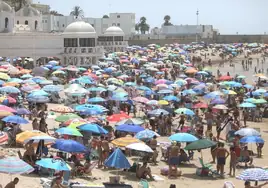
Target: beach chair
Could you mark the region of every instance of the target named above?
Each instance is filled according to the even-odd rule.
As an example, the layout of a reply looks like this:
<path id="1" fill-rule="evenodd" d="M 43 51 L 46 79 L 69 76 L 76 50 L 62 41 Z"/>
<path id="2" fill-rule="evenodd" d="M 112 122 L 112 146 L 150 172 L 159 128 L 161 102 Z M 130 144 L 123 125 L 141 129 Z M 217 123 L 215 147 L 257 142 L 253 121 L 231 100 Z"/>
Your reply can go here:
<path id="1" fill-rule="evenodd" d="M 217 171 L 212 169 L 212 164 L 206 163 L 205 164 L 202 158 L 199 158 L 199 161 L 201 165 L 201 168 L 198 168 L 196 172 L 197 175 L 204 176 L 210 176 L 219 175 Z"/>
<path id="2" fill-rule="evenodd" d="M 149 184 L 147 180 L 143 179 L 141 179 L 138 185 L 138 188 L 149 188 Z"/>

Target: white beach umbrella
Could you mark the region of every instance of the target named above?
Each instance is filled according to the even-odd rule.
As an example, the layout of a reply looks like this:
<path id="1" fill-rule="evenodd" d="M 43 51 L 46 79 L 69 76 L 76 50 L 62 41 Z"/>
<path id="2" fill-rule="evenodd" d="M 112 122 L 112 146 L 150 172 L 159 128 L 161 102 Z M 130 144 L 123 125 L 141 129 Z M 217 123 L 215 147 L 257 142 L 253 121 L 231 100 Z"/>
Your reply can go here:
<path id="1" fill-rule="evenodd" d="M 149 146 L 143 143 L 132 143 L 134 144 L 127 145 L 126 148 L 138 151 L 152 153 L 154 152 Z"/>

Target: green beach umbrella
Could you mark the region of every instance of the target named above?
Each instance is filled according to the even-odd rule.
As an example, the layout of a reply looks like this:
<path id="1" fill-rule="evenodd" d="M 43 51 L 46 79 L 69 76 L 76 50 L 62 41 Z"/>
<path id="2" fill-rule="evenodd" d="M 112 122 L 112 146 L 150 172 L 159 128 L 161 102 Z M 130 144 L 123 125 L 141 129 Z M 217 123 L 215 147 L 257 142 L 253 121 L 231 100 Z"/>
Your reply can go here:
<path id="1" fill-rule="evenodd" d="M 191 143 L 184 148 L 186 150 L 198 150 L 210 148 L 216 145 L 217 143 L 207 139 L 202 139 L 195 141 Z"/>
<path id="2" fill-rule="evenodd" d="M 83 136 L 77 129 L 68 127 L 63 127 L 55 131 L 59 134 L 66 135 L 77 136 L 81 137 Z"/>
<path id="3" fill-rule="evenodd" d="M 56 117 L 55 121 L 60 122 L 65 122 L 72 119 L 81 119 L 81 117 L 75 114 L 71 113 L 66 113 L 68 114 L 63 114 L 57 117 Z"/>

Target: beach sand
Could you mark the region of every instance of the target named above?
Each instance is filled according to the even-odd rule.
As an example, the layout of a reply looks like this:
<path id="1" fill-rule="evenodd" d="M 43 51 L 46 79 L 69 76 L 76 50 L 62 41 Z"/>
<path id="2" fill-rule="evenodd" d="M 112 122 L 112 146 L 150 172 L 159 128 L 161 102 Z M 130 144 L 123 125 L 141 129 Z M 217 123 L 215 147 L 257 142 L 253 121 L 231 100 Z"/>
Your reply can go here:
<path id="1" fill-rule="evenodd" d="M 238 187 L 243 187 L 244 182 L 236 179 L 233 177 L 226 176 L 224 179 L 219 178 L 203 177 L 195 176 L 196 168 L 201 166 L 200 165 L 197 158 L 201 156 L 199 152 L 195 152 L 194 156 L 194 160 L 189 163 L 179 166 L 182 171 L 182 176 L 176 179 L 171 180 L 164 176 L 160 175 L 160 167 L 167 166 L 165 162 L 160 161 L 157 166 L 151 165 L 150 163 L 150 168 L 152 169 L 152 173 L 157 175 L 163 178 L 163 181 L 149 181 L 150 187 L 163 188 L 168 188 L 170 184 L 175 184 L 181 188 L 222 188 L 225 181 L 230 181 L 234 183 Z M 5 185 L 10 182 L 12 178 L 19 177 L 20 181 L 16 188 L 40 188 L 40 177 L 36 175 L 15 175 L 11 176 L 6 174 L 0 174 L 0 184 Z M 79 182 L 89 183 L 93 182 L 95 183 L 108 182 L 109 180 L 109 176 L 113 176 L 116 175 L 117 171 L 113 170 L 94 169 L 91 175 L 98 180 L 91 181 L 90 179 L 75 179 L 72 181 Z M 222 73 L 229 71 L 233 76 L 235 73 L 242 74 L 249 77 L 247 81 L 252 81 L 252 75 L 254 74 L 252 71 L 244 72 L 241 67 L 240 63 L 237 63 L 235 67 L 235 71 L 230 70 L 233 69 L 226 63 L 225 67 L 220 69 Z M 266 142 L 268 139 L 268 119 L 263 119 L 263 122 L 256 123 L 254 122 L 248 122 L 249 127 L 258 128 L 261 130 L 262 137 Z M 131 184 L 134 188 L 138 188 L 138 182 L 139 182 L 136 178 L 134 173 L 124 172 L 118 172 L 121 176 L 121 180 L 128 184 Z M 261 167 L 268 166 L 268 147 L 264 144 L 263 153 L 263 158 L 258 158 L 254 157 L 254 163 L 253 163 L 255 167 Z M 210 149 L 202 151 L 204 162 L 209 162 L 213 160 L 210 154 Z M 46 119 L 49 126 L 49 129 L 53 129 L 54 127 L 58 127 L 58 123 L 50 119 Z M 17 154 L 17 149 L 14 148 L 10 149 L 7 148 L 3 150 L 6 152 Z M 22 125 L 22 130 L 32 130 L 31 124 L 26 125 Z M 229 159 L 227 159 L 225 170 L 226 174 L 230 173 L 229 172 Z M 256 154 L 256 148 L 255 144 L 250 144 L 248 149 L 252 149 Z M 167 137 L 162 137 L 157 139 L 160 141 L 168 141 Z M 236 174 L 240 174 L 244 169 L 237 169 Z M 217 71 L 217 65 L 213 65 L 213 72 Z M 49 108 L 52 108 L 53 106 L 57 106 L 57 104 L 49 104 Z M 131 163 L 137 157 L 130 158 Z M 159 149 L 159 160 L 161 155 L 160 148 Z M 216 165 L 214 163 L 213 168 L 216 169 Z M 266 62 L 265 66 L 268 68 Z"/>

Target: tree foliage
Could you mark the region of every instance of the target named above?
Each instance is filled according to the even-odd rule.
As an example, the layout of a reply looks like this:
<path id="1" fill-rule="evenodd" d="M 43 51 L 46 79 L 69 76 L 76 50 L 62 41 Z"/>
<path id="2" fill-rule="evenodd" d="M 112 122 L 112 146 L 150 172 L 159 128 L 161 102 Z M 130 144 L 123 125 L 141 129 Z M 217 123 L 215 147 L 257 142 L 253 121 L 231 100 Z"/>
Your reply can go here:
<path id="1" fill-rule="evenodd" d="M 138 22 L 135 26 L 135 30 L 139 32 L 140 30 L 141 34 L 146 34 L 144 33 L 149 32 L 150 28 L 150 25 L 146 23 L 148 22 L 145 21 L 147 21 L 146 17 L 141 17 L 139 23 Z"/>
<path id="2" fill-rule="evenodd" d="M 84 17 L 84 12 L 81 8 L 80 6 L 75 6 L 71 12 L 70 11 L 70 15 L 77 17 L 76 18 L 80 17 Z"/>

